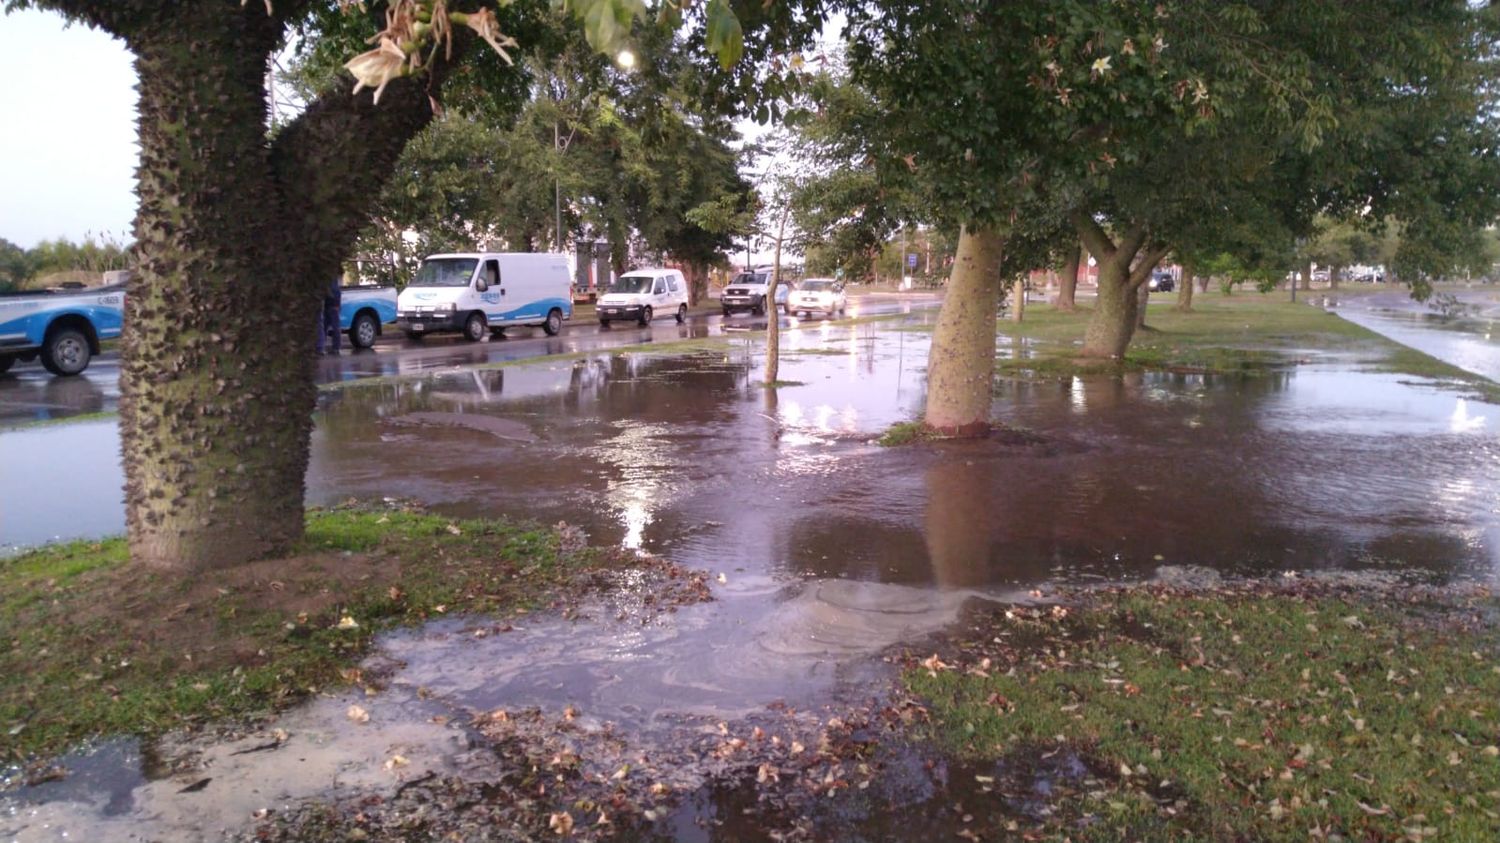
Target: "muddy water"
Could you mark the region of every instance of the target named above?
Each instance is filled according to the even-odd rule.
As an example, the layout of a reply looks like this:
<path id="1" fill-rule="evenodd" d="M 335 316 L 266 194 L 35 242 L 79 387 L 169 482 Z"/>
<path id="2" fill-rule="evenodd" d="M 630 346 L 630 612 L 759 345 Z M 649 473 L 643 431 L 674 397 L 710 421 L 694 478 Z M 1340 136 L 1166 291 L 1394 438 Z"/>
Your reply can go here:
<path id="1" fill-rule="evenodd" d="M 800 384 L 763 390 L 758 337 L 686 356 L 608 353 L 501 368 L 444 371 L 425 379 L 352 386 L 321 398 L 308 483 L 312 501 L 411 496 L 457 516 L 507 515 L 580 525 L 594 540 L 657 553 L 713 573 L 716 601 L 644 623 L 597 605 L 579 622 L 540 617 L 502 634 L 475 636 L 475 620 L 453 619 L 386 637 L 382 655 L 400 663 L 371 712 L 421 732 L 421 769 L 461 769 L 466 743 L 450 729 L 422 733 L 422 697 L 449 710 L 575 706 L 586 715 L 646 733 L 688 713 L 737 718 L 779 701 L 805 706 L 860 696 L 882 667 L 867 656 L 942 628 L 974 596 L 1012 598 L 1053 582 L 1147 577 L 1164 564 L 1242 573 L 1318 569 L 1420 570 L 1438 578 L 1500 579 L 1500 409 L 1435 385 L 1365 371 L 1356 361 L 1328 359 L 1268 373 L 1230 377 L 1148 374 L 998 385 L 995 415 L 1039 436 L 883 450 L 869 440 L 920 410 L 927 335 L 877 323 L 849 327 L 811 323 L 787 331 L 780 379 Z M 366 747 L 339 717 L 358 697 L 343 696 L 293 712 L 288 733 L 318 735 L 316 761 L 288 765 L 282 751 L 235 755 L 207 746 L 223 779 L 254 795 L 210 811 L 193 808 L 202 792 L 178 793 L 207 767 L 147 782 L 127 751 L 108 752 L 83 794 L 60 783 L 27 791 L 0 828 L 30 840 L 128 820 L 139 833 L 185 840 L 210 835 L 257 808 L 360 787 L 389 792 L 400 778 L 377 774 L 399 735 Z"/>

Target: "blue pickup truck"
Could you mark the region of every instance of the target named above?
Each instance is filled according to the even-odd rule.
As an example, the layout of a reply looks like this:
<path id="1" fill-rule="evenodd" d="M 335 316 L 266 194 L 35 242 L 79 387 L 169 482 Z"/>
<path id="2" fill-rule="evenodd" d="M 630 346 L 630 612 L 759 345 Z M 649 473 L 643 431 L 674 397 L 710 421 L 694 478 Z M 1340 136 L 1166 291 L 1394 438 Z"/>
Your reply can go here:
<path id="1" fill-rule="evenodd" d="M 48 290 L 0 294 L 0 374 L 9 369 L 16 360 L 28 361 L 38 358 L 49 372 L 61 376 L 75 376 L 87 368 L 92 357 L 100 352 L 100 342 L 119 337 L 123 326 L 124 284 L 73 290 Z"/>

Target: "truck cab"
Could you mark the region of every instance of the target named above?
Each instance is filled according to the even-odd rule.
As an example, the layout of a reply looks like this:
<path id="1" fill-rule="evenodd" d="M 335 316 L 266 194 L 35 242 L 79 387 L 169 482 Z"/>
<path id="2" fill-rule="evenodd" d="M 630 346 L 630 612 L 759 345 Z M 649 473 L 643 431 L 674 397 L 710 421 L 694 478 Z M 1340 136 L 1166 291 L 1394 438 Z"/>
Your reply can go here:
<path id="1" fill-rule="evenodd" d="M 397 299 L 397 326 L 410 338 L 418 340 L 431 333 L 458 332 L 470 341 L 479 341 L 489 334 L 502 335 L 506 327 L 517 325 L 541 326 L 549 336 L 559 334 L 564 320 L 572 316 L 571 280 L 565 255 L 544 253 L 497 253 L 479 252 L 430 255 Z"/>

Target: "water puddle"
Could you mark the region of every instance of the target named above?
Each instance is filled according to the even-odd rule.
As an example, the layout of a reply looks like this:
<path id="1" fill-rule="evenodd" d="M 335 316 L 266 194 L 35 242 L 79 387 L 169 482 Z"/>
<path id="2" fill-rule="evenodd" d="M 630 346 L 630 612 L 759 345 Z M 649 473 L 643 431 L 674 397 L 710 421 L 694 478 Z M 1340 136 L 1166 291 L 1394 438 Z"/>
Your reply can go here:
<path id="1" fill-rule="evenodd" d="M 1363 371 L 1356 360 L 1326 358 L 1256 376 L 1151 373 L 998 384 L 996 416 L 1037 436 L 885 449 L 871 443 L 884 428 L 920 412 L 928 336 L 899 324 L 811 324 L 789 328 L 778 389 L 765 389 L 758 339 L 683 355 L 602 352 L 500 368 L 447 368 L 424 378 L 359 384 L 321 395 L 307 486 L 313 503 L 410 496 L 453 516 L 507 516 L 580 525 L 594 542 L 641 549 L 709 573 L 716 600 L 663 614 L 637 611 L 646 587 L 624 583 L 625 601 L 589 605 L 578 618 L 534 617 L 508 623 L 453 617 L 383 638 L 378 694 L 319 697 L 250 735 L 148 747 L 119 742 L 68 763 L 75 773 L 0 804 L 4 836 L 199 839 L 293 807 L 306 797 L 390 796 L 420 776 L 461 777 L 480 766 L 497 782 L 496 758 L 474 749 L 476 714 L 531 711 L 627 758 L 648 735 L 698 736 L 718 722 L 746 725 L 783 709 L 805 711 L 866 695 L 887 668 L 872 655 L 949 627 L 972 599 L 1009 600 L 1055 583 L 1148 578 L 1161 569 L 1205 575 L 1305 571 L 1420 571 L 1434 579 L 1500 580 L 1500 408 L 1409 378 Z M 105 423 L 0 433 L 0 540 L 13 548 L 59 535 L 95 535 L 120 529 L 115 427 Z M 1058 757 L 1010 768 L 979 770 L 888 758 L 895 771 L 848 826 L 873 839 L 909 832 L 913 818 L 944 834 L 960 832 L 978 803 L 1018 817 L 1046 809 L 1052 794 L 1089 785 L 1086 758 Z M 677 839 L 751 839 L 742 790 L 702 774 L 663 826 Z M 81 478 L 91 522 L 45 503 L 70 488 L 55 469 L 61 459 Z M 350 720 L 349 705 L 365 707 L 368 722 Z"/>

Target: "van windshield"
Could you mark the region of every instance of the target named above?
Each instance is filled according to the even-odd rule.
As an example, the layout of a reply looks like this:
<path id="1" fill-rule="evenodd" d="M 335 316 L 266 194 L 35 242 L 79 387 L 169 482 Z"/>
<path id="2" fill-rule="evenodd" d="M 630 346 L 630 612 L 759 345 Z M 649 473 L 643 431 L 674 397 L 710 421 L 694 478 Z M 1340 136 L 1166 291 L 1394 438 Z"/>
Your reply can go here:
<path id="1" fill-rule="evenodd" d="M 618 277 L 610 284 L 608 292 L 612 293 L 633 294 L 649 293 L 652 287 L 652 278 L 645 276 L 627 276 Z"/>
<path id="2" fill-rule="evenodd" d="M 478 262 L 477 258 L 444 258 L 426 260 L 408 286 L 423 287 L 463 287 L 468 285 Z"/>

